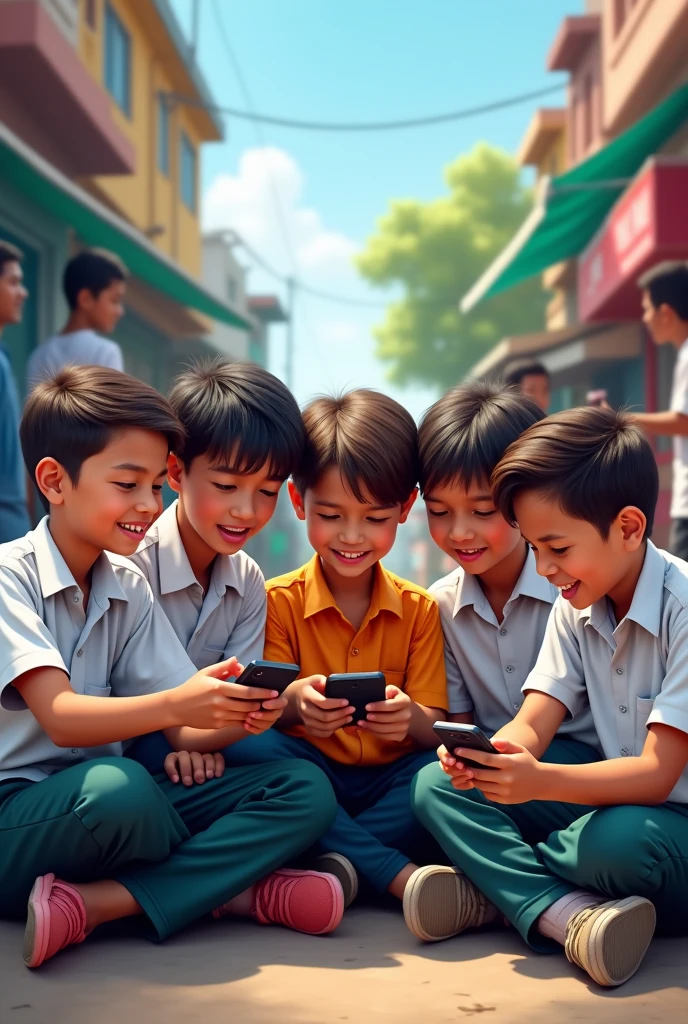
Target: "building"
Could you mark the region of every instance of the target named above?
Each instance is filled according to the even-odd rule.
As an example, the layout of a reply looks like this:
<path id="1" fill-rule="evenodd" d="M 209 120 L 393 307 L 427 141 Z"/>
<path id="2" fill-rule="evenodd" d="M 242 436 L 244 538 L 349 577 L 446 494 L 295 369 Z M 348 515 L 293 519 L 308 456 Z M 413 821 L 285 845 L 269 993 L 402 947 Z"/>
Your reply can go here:
<path id="1" fill-rule="evenodd" d="M 25 254 L 25 273 L 30 294 L 22 326 L 9 329 L 5 337 L 18 379 L 23 385 L 25 364 L 32 347 L 61 327 L 67 314 L 61 294 L 61 272 L 66 259 L 83 245 L 99 245 L 118 253 L 131 271 L 125 315 L 115 335 L 124 351 L 126 369 L 162 389 L 189 355 L 213 352 L 214 325 L 220 323 L 245 333 L 254 323 L 228 295 L 217 295 L 202 282 L 202 241 L 199 220 L 199 166 L 202 145 L 222 139 L 222 124 L 211 110 L 212 98 L 167 0 L 0 0 L 0 236 L 19 245 Z"/>
<path id="2" fill-rule="evenodd" d="M 543 286 L 552 293 L 542 333 L 503 339 L 471 372 L 497 374 L 515 355 L 537 355 L 553 374 L 553 409 L 585 403 L 587 390 L 605 388 L 612 404 L 654 410 L 668 407 L 674 350 L 656 348 L 641 326 L 641 303 L 636 281 L 645 269 L 664 259 L 688 258 L 688 48 L 688 0 L 587 0 L 585 14 L 563 20 L 546 59 L 548 70 L 568 73 L 566 111 L 539 111 L 529 127 L 519 152 L 520 162 L 536 167 L 538 197 L 532 214 L 512 242 L 461 301 L 464 310 L 535 273 L 543 272 Z M 667 541 L 670 488 L 670 440 L 656 441 L 661 483 L 656 533 L 659 543 Z"/>

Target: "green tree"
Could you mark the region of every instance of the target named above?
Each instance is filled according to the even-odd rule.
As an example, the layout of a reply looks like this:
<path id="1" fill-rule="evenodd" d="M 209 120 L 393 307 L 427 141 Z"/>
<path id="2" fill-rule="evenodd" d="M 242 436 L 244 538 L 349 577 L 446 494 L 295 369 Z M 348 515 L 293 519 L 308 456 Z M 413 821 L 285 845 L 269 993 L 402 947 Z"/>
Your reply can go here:
<path id="1" fill-rule="evenodd" d="M 387 214 L 378 221 L 378 230 L 355 261 L 361 275 L 377 286 L 402 285 L 405 297 L 389 306 L 384 322 L 375 330 L 378 357 L 389 364 L 388 378 L 399 385 L 415 382 L 446 387 L 458 381 L 500 338 L 542 328 L 546 299 L 539 280 L 532 280 L 478 305 L 471 313 L 463 315 L 457 306 L 461 298 L 512 237 L 533 206 L 532 191 L 523 185 L 517 163 L 505 152 L 482 143 L 447 167 L 444 175 L 450 194 L 426 203 L 410 199 L 393 201 Z"/>

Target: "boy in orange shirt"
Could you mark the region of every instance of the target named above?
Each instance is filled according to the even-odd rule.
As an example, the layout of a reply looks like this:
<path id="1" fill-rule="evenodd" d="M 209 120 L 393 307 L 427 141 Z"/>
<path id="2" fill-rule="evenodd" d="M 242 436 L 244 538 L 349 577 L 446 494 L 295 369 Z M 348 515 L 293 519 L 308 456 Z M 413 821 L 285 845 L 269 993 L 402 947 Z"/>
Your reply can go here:
<path id="1" fill-rule="evenodd" d="M 305 463 L 288 487 L 297 516 L 305 522 L 315 555 L 304 567 L 267 582 L 268 604 L 265 659 L 300 664 L 301 676 L 284 692 L 289 701 L 276 732 L 248 738 L 227 752 L 230 762 L 243 764 L 271 758 L 300 757 L 318 764 L 329 776 L 340 804 L 335 824 L 317 846 L 315 866 L 340 878 L 348 904 L 356 896 L 359 872 L 374 889 L 403 899 L 404 888 L 417 868 L 414 858 L 430 840 L 415 824 L 410 809 L 410 783 L 417 771 L 432 760 L 437 741 L 431 724 L 445 715 L 447 705 L 442 633 L 436 601 L 423 589 L 388 572 L 379 562 L 393 547 L 398 526 L 405 521 L 415 499 L 418 474 L 417 431 L 412 417 L 402 406 L 383 394 L 361 388 L 338 398 L 319 398 L 304 413 L 307 438 Z M 324 697 L 326 676 L 332 673 L 382 671 L 387 681 L 386 701 L 369 705 L 366 721 L 355 721 L 349 702 Z"/>

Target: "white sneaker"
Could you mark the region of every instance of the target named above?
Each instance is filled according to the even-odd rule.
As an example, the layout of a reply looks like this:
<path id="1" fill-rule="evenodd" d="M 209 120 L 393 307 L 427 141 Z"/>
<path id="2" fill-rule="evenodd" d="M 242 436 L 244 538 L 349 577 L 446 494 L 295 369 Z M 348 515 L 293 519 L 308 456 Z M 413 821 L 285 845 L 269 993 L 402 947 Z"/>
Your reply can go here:
<path id="1" fill-rule="evenodd" d="M 582 968 L 594 981 L 603 986 L 612 987 L 623 984 L 637 971 L 653 937 L 656 923 L 656 912 L 653 904 L 645 898 L 633 896 L 592 907 L 584 908 L 571 918 L 567 926 L 565 953 L 570 962 Z"/>
<path id="2" fill-rule="evenodd" d="M 430 942 L 450 938 L 469 928 L 478 927 L 497 916 L 495 908 L 468 878 L 458 868 L 434 865 L 419 868 L 412 874 L 405 887 L 403 899 L 403 913 L 408 928 L 419 939 Z"/>

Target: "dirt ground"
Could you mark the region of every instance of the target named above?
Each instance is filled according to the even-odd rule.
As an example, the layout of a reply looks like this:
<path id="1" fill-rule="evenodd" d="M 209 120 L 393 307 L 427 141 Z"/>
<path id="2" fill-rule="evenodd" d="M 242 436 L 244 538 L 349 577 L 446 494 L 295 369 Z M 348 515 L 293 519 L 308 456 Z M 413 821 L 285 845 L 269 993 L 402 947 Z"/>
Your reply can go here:
<path id="1" fill-rule="evenodd" d="M 560 956 L 538 956 L 525 948 L 516 934 L 507 930 L 468 934 L 437 945 L 421 945 L 406 931 L 399 912 L 384 908 L 353 908 L 336 934 L 319 939 L 250 923 L 205 922 L 159 947 L 133 935 L 101 937 L 59 957 L 36 972 L 27 971 L 21 959 L 22 925 L 0 924 L 0 1024 L 173 1024 L 177 1022 L 228 1021 L 234 1024 L 328 1024 L 341 1021 L 366 1024 L 392 1020 L 397 1024 L 444 1024 L 482 1016 L 486 1024 L 558 1024 L 571 1021 L 634 1024 L 688 1020 L 688 940 L 655 940 L 637 977 L 620 989 L 602 992 Z"/>

